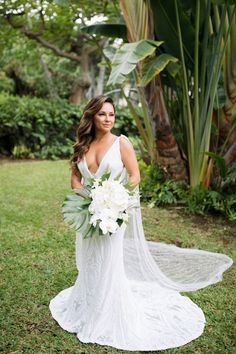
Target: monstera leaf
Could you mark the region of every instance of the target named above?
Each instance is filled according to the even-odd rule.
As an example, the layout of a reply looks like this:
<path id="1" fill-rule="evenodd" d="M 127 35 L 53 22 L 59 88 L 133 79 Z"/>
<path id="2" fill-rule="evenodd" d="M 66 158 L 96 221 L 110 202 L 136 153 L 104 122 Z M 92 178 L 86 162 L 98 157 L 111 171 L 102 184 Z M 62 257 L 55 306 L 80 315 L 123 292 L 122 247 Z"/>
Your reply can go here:
<path id="1" fill-rule="evenodd" d="M 89 222 L 90 218 L 90 214 L 88 210 L 88 207 L 91 202 L 91 198 L 89 196 L 89 191 L 84 188 L 78 188 L 73 190 L 78 195 L 68 195 L 65 199 L 62 206 L 62 211 L 64 220 L 69 226 L 82 234 L 84 239 L 92 236 L 96 230 L 92 226 Z"/>

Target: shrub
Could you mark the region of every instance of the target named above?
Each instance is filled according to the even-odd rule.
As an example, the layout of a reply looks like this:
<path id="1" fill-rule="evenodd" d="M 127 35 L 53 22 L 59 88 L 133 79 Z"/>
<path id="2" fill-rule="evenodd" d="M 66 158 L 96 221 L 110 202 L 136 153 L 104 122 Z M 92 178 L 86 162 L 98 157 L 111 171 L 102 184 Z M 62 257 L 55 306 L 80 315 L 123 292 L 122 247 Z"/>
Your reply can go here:
<path id="1" fill-rule="evenodd" d="M 21 97 L 6 95 L 0 95 L 0 145 L 2 154 L 15 155 L 17 157 L 27 157 L 58 158 L 68 156 L 68 152 L 71 148 L 75 127 L 78 123 L 81 112 L 80 107 L 70 104 L 64 100 L 52 101 L 37 98 Z"/>
<path id="2" fill-rule="evenodd" d="M 50 159 L 67 158 L 72 154 L 72 146 L 75 140 L 76 131 L 82 112 L 82 107 L 72 104 L 65 100 L 61 99 L 53 101 L 47 100 L 40 98 L 32 98 L 27 96 L 21 97 L 4 94 L 0 94 L 0 154 L 12 156 L 19 158 L 22 157 Z M 129 117 L 128 110 L 123 108 L 117 107 L 117 126 L 116 131 L 125 134 L 129 135 L 129 131 L 135 132 L 135 126 Z"/>
<path id="3" fill-rule="evenodd" d="M 153 165 L 147 166 L 141 159 L 140 163 L 141 177 L 142 175 L 141 186 L 141 192 L 143 200 L 149 202 L 149 206 L 159 205 L 178 204 L 185 205 L 188 212 L 197 214 L 214 213 L 223 214 L 231 221 L 236 220 L 236 205 L 235 176 L 235 167 L 230 169 L 221 187 L 217 189 L 206 189 L 201 185 L 192 190 L 187 185 L 181 184 L 166 178 L 164 171 L 157 165 Z"/>
<path id="4" fill-rule="evenodd" d="M 181 201 L 184 191 L 184 186 L 180 183 L 178 183 L 170 179 L 167 179 L 164 171 L 161 166 L 154 164 L 150 164 L 148 167 L 141 159 L 140 163 L 141 181 L 140 186 L 143 200 L 150 201 L 151 205 L 158 205 L 175 204 Z"/>

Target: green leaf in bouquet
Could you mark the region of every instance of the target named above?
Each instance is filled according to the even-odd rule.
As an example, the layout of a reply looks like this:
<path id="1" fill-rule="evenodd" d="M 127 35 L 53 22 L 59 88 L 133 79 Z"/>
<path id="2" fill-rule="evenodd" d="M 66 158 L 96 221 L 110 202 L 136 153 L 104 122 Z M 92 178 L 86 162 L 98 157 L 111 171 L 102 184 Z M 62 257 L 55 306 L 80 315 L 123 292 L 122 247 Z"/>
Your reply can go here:
<path id="1" fill-rule="evenodd" d="M 103 175 L 101 176 L 101 180 L 104 181 L 108 179 L 109 179 L 109 178 L 111 174 L 111 170 L 110 172 L 109 168 L 106 168 Z"/>
<path id="2" fill-rule="evenodd" d="M 70 227 L 75 229 L 77 231 L 82 227 L 86 218 L 87 212 L 87 210 L 82 210 L 78 212 L 78 210 L 74 209 L 74 211 L 69 211 L 63 210 L 63 213 L 64 221 L 69 224 Z"/>
<path id="3" fill-rule="evenodd" d="M 91 190 L 92 187 L 96 178 L 94 177 L 89 177 L 87 180 L 85 185 L 84 186 L 85 189 L 90 190 Z"/>
<path id="4" fill-rule="evenodd" d="M 80 219 L 80 223 L 81 224 L 77 225 L 76 231 L 79 231 L 83 236 L 84 238 L 84 234 L 85 236 L 88 230 L 89 228 L 90 230 L 89 218 L 90 220 L 90 215 L 88 211 L 86 210 L 85 209 L 83 217 Z"/>
<path id="5" fill-rule="evenodd" d="M 114 179 L 115 181 L 119 181 L 120 178 L 122 174 L 122 172 L 120 172 Z M 123 178 L 123 180 L 124 180 L 124 179 Z M 121 182 L 122 182 L 122 181 L 121 180 Z"/>
<path id="6" fill-rule="evenodd" d="M 131 181 L 127 181 L 124 185 L 125 188 L 129 190 L 132 186 L 133 185 L 129 182 Z"/>
<path id="7" fill-rule="evenodd" d="M 74 191 L 74 192 L 79 195 L 85 198 L 89 198 L 90 194 L 90 190 L 86 188 L 76 188 L 72 190 Z"/>
<path id="8" fill-rule="evenodd" d="M 84 232 L 83 237 L 85 239 L 91 238 L 96 232 L 96 228 L 92 227 L 94 226 L 88 223 L 87 228 L 88 229 Z"/>
<path id="9" fill-rule="evenodd" d="M 66 207 L 73 210 L 76 209 L 82 209 L 86 206 L 90 204 L 91 200 L 90 198 L 86 199 L 80 196 L 76 195 L 67 195 L 62 205 L 64 209 L 64 207 Z"/>
<path id="10" fill-rule="evenodd" d="M 124 221 L 121 219 L 117 219 L 117 222 L 120 227 L 122 225 Z"/>
<path id="11" fill-rule="evenodd" d="M 68 223 L 70 227 L 75 229 L 77 231 L 82 229 L 87 222 L 88 225 L 89 220 L 89 216 L 88 207 L 91 201 L 91 198 L 86 198 L 76 194 L 76 195 L 67 195 L 62 205 L 62 210 L 64 221 Z"/>
<path id="12" fill-rule="evenodd" d="M 84 232 L 83 237 L 85 239 L 87 239 L 93 237 L 95 235 L 99 235 L 99 234 L 101 230 L 99 227 L 99 226 L 98 222 L 97 225 L 95 227 L 91 224 L 88 224 L 88 227 L 86 231 Z"/>

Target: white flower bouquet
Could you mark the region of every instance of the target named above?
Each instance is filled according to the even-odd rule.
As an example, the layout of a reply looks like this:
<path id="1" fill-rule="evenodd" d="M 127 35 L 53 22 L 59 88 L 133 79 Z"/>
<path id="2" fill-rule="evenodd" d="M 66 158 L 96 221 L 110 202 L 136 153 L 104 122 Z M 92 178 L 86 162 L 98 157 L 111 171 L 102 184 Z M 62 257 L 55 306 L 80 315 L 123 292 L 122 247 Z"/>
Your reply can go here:
<path id="1" fill-rule="evenodd" d="M 110 172 L 106 172 L 99 178 L 90 178 L 89 183 L 82 188 L 73 189 L 75 195 L 68 195 L 63 203 L 62 213 L 63 211 L 64 220 L 73 228 L 82 234 L 85 239 L 97 235 L 110 235 L 116 232 L 120 225 L 128 222 L 129 217 L 128 213 L 129 209 L 138 205 L 139 197 L 139 193 L 136 191 L 130 191 L 128 188 L 128 183 L 124 184 L 119 180 L 120 175 L 113 180 L 109 180 Z"/>

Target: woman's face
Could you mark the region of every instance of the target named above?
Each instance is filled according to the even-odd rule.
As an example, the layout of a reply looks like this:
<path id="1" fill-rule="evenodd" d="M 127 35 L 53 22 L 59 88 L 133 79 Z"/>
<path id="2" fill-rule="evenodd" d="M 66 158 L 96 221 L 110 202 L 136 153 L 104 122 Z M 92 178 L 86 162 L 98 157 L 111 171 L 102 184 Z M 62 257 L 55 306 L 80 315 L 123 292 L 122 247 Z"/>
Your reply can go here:
<path id="1" fill-rule="evenodd" d="M 105 102 L 100 110 L 94 116 L 94 121 L 95 129 L 98 131 L 106 132 L 111 130 L 113 128 L 115 121 L 115 116 L 114 109 L 112 104 L 108 102 Z"/>

